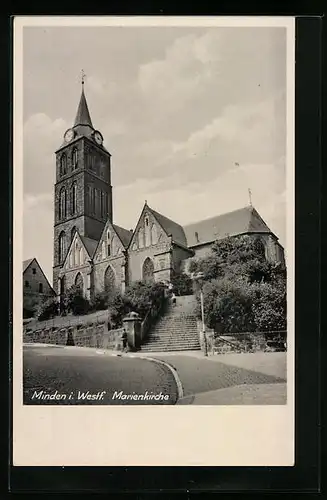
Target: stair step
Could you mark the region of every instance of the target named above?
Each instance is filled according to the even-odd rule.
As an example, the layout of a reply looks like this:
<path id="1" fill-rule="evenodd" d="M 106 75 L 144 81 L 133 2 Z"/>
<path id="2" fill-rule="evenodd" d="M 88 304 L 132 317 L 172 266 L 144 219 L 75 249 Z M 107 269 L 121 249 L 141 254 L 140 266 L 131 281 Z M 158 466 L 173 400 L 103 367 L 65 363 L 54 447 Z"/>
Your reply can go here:
<path id="1" fill-rule="evenodd" d="M 170 305 L 164 316 L 160 318 L 149 333 L 145 342 L 141 347 L 141 351 L 150 352 L 200 350 L 200 346 L 197 327 L 197 319 L 194 313 L 197 302 L 193 295 L 182 297 L 177 297 L 175 306 Z"/>

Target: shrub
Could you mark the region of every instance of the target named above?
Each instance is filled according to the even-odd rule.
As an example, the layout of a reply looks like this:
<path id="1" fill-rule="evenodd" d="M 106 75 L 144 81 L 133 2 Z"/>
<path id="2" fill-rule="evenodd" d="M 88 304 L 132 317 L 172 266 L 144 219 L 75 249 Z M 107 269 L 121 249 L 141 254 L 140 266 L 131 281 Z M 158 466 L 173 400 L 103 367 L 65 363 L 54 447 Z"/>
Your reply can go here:
<path id="1" fill-rule="evenodd" d="M 37 313 L 37 317 L 39 321 L 44 321 L 52 318 L 58 315 L 58 303 L 56 299 L 57 298 L 50 298 L 41 304 Z"/>
<path id="2" fill-rule="evenodd" d="M 66 312 L 70 312 L 74 315 L 83 315 L 88 313 L 90 308 L 90 304 L 88 300 L 84 297 L 82 292 L 80 288 L 73 285 L 67 292 L 64 301 L 64 309 Z"/>
<path id="3" fill-rule="evenodd" d="M 154 316 L 156 316 L 164 305 L 165 303 L 165 286 L 160 283 L 147 284 L 142 282 L 133 282 L 122 295 L 118 290 L 108 298 L 108 306 L 110 314 L 110 320 L 112 328 L 118 328 L 122 326 L 122 319 L 131 311 L 137 312 L 143 320 L 150 310 L 154 310 Z"/>
<path id="4" fill-rule="evenodd" d="M 90 304 L 90 309 L 94 311 L 104 310 L 108 308 L 109 300 L 108 293 L 106 292 L 101 292 L 97 294 L 96 294 Z"/>
<path id="5" fill-rule="evenodd" d="M 165 288 L 164 284 L 160 283 L 155 283 L 149 284 L 138 281 L 140 282 L 135 282 L 126 290 L 124 298 L 129 309 L 134 311 L 138 313 L 143 319 L 149 310 L 153 307 L 159 309 L 164 305 L 165 301 Z"/>
<path id="6" fill-rule="evenodd" d="M 111 294 L 108 298 L 108 306 L 110 317 L 111 327 L 115 329 L 116 328 L 121 328 L 122 324 L 123 317 L 130 311 L 129 304 L 126 300 L 125 296 L 120 293 L 120 291 L 116 291 L 115 293 Z"/>
<path id="7" fill-rule="evenodd" d="M 35 312 L 34 310 L 26 308 L 23 308 L 23 319 L 28 319 L 33 317 Z"/>

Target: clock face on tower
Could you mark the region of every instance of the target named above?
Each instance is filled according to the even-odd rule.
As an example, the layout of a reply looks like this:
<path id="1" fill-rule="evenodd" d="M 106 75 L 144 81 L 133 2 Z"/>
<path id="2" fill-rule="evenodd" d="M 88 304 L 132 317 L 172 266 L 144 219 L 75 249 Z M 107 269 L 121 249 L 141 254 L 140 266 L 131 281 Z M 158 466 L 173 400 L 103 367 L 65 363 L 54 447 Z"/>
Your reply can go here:
<path id="1" fill-rule="evenodd" d="M 64 138 L 66 142 L 70 142 L 74 137 L 75 133 L 74 133 L 73 129 L 68 129 L 65 134 L 64 137 Z"/>
<path id="2" fill-rule="evenodd" d="M 103 138 L 100 132 L 99 131 L 95 131 L 94 134 L 94 138 L 97 143 L 97 144 L 102 145 L 103 141 Z"/>

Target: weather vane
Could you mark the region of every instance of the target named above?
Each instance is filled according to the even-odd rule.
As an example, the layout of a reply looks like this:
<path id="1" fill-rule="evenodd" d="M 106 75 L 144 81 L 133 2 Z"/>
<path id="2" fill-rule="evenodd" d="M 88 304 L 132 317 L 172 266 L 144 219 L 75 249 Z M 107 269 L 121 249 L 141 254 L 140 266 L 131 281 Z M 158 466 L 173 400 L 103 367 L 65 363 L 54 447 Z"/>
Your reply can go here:
<path id="1" fill-rule="evenodd" d="M 86 73 L 85 75 L 83 68 L 81 71 L 81 81 L 82 85 L 84 85 L 85 79 Z"/>

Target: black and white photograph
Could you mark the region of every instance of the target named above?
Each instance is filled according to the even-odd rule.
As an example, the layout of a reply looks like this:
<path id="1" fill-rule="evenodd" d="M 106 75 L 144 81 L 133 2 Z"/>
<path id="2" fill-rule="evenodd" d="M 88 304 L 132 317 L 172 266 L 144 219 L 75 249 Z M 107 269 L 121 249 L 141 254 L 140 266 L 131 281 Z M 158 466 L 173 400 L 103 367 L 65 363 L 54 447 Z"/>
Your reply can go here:
<path id="1" fill-rule="evenodd" d="M 19 267 L 20 334 L 16 332 L 21 354 L 21 405 L 30 408 L 92 406 L 166 406 L 209 407 L 271 408 L 290 405 L 293 338 L 293 153 L 289 135 L 292 89 L 292 47 L 287 22 L 217 22 L 171 22 L 164 18 L 148 24 L 139 17 L 135 22 L 89 22 L 49 19 L 27 22 L 20 27 L 19 105 L 22 111 L 19 149 L 21 208 L 21 249 Z"/>

